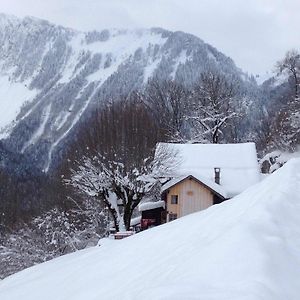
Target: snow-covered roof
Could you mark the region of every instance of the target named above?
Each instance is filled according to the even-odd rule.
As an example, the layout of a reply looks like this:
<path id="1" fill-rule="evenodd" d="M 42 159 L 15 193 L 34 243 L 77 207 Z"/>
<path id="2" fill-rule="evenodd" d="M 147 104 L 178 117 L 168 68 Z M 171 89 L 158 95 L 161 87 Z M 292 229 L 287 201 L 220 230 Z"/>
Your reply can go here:
<path id="1" fill-rule="evenodd" d="M 165 202 L 163 201 L 157 201 L 153 202 L 146 202 L 139 205 L 139 210 L 140 212 L 148 210 L 162 207 L 165 208 Z"/>
<path id="2" fill-rule="evenodd" d="M 176 177 L 192 175 L 196 178 L 202 179 L 199 181 L 209 180 L 206 182 L 215 182 L 215 177 L 214 168 L 220 168 L 220 185 L 226 192 L 228 197 L 232 197 L 240 193 L 250 186 L 260 181 L 260 175 L 255 144 L 253 143 L 225 144 L 187 144 L 159 143 L 157 148 L 162 147 L 171 153 L 170 155 L 174 156 L 175 167 L 172 174 L 165 174 Z"/>
<path id="3" fill-rule="evenodd" d="M 130 224 L 130 226 L 134 226 L 140 224 L 141 222 L 141 216 L 137 216 L 139 217 L 132 218 Z"/>
<path id="4" fill-rule="evenodd" d="M 195 176 L 191 174 L 189 175 L 185 175 L 177 177 L 174 178 L 162 186 L 162 192 L 166 191 L 175 185 L 179 183 L 189 177 L 193 177 L 195 179 L 199 181 L 212 190 L 216 193 L 220 195 L 224 198 L 228 198 L 226 190 L 220 185 L 215 183 L 215 182 L 203 176 L 195 175 Z"/>

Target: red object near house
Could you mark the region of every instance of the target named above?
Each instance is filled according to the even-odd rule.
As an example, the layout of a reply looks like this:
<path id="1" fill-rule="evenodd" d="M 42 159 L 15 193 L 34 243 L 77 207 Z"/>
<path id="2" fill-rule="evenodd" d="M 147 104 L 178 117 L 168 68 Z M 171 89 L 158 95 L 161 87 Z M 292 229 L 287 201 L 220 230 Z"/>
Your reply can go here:
<path id="1" fill-rule="evenodd" d="M 141 219 L 141 229 L 144 230 L 149 228 L 150 226 L 154 226 L 156 223 L 156 219 Z"/>

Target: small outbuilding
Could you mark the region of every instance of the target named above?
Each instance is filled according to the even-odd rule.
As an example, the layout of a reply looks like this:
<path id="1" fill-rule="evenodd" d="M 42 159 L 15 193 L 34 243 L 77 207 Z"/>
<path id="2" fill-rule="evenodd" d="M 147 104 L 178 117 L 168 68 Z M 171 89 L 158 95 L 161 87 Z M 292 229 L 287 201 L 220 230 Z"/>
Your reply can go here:
<path id="1" fill-rule="evenodd" d="M 139 205 L 139 210 L 141 213 L 141 222 L 140 227 L 141 225 L 141 230 L 143 230 L 156 226 L 160 225 L 166 222 L 166 218 L 165 201 L 158 201 L 154 202 L 149 202 L 143 203 Z"/>

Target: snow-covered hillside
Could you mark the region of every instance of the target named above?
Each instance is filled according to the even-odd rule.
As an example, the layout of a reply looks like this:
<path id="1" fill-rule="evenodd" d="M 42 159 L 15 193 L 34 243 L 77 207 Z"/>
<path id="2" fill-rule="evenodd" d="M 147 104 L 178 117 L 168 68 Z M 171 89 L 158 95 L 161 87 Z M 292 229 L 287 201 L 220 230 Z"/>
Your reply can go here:
<path id="1" fill-rule="evenodd" d="M 255 300 L 298 300 L 300 293 L 299 279 L 300 275 L 300 160 L 295 158 L 262 182 L 229 201 L 212 207 L 205 211 L 188 216 L 173 222 L 147 231 L 121 241 L 103 240 L 101 246 L 68 255 L 26 270 L 7 278 L 0 283 L 0 300 L 53 300 L 129 299 L 156 299 Z"/>
<path id="2" fill-rule="evenodd" d="M 103 30 L 84 33 L 54 25 L 46 21 L 33 18 L 20 19 L 0 14 L 0 104 L 2 109 L 0 113 L 0 139 L 8 138 L 6 143 L 11 150 L 31 156 L 38 168 L 48 170 L 55 153 L 72 130 L 82 118 L 98 104 L 144 86 L 151 77 L 162 79 L 175 79 L 189 85 L 198 79 L 200 73 L 210 68 L 235 76 L 242 81 L 250 79 L 236 66 L 233 61 L 197 37 L 181 32 L 172 32 L 157 28 L 141 30 Z"/>

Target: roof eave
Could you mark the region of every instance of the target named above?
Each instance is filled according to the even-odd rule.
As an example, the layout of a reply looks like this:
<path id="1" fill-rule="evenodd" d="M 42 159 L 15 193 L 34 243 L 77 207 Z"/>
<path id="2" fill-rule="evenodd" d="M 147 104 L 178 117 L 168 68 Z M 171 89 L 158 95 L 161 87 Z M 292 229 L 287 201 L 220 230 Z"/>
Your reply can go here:
<path id="1" fill-rule="evenodd" d="M 164 190 L 162 190 L 161 194 L 163 194 L 167 192 L 173 187 L 187 179 L 190 178 L 194 179 L 196 181 L 204 186 L 214 194 L 223 199 L 223 200 L 230 199 L 222 195 L 216 191 L 215 190 L 204 183 L 203 182 L 192 175 L 187 175 L 187 176 L 175 183 L 171 186 Z"/>

